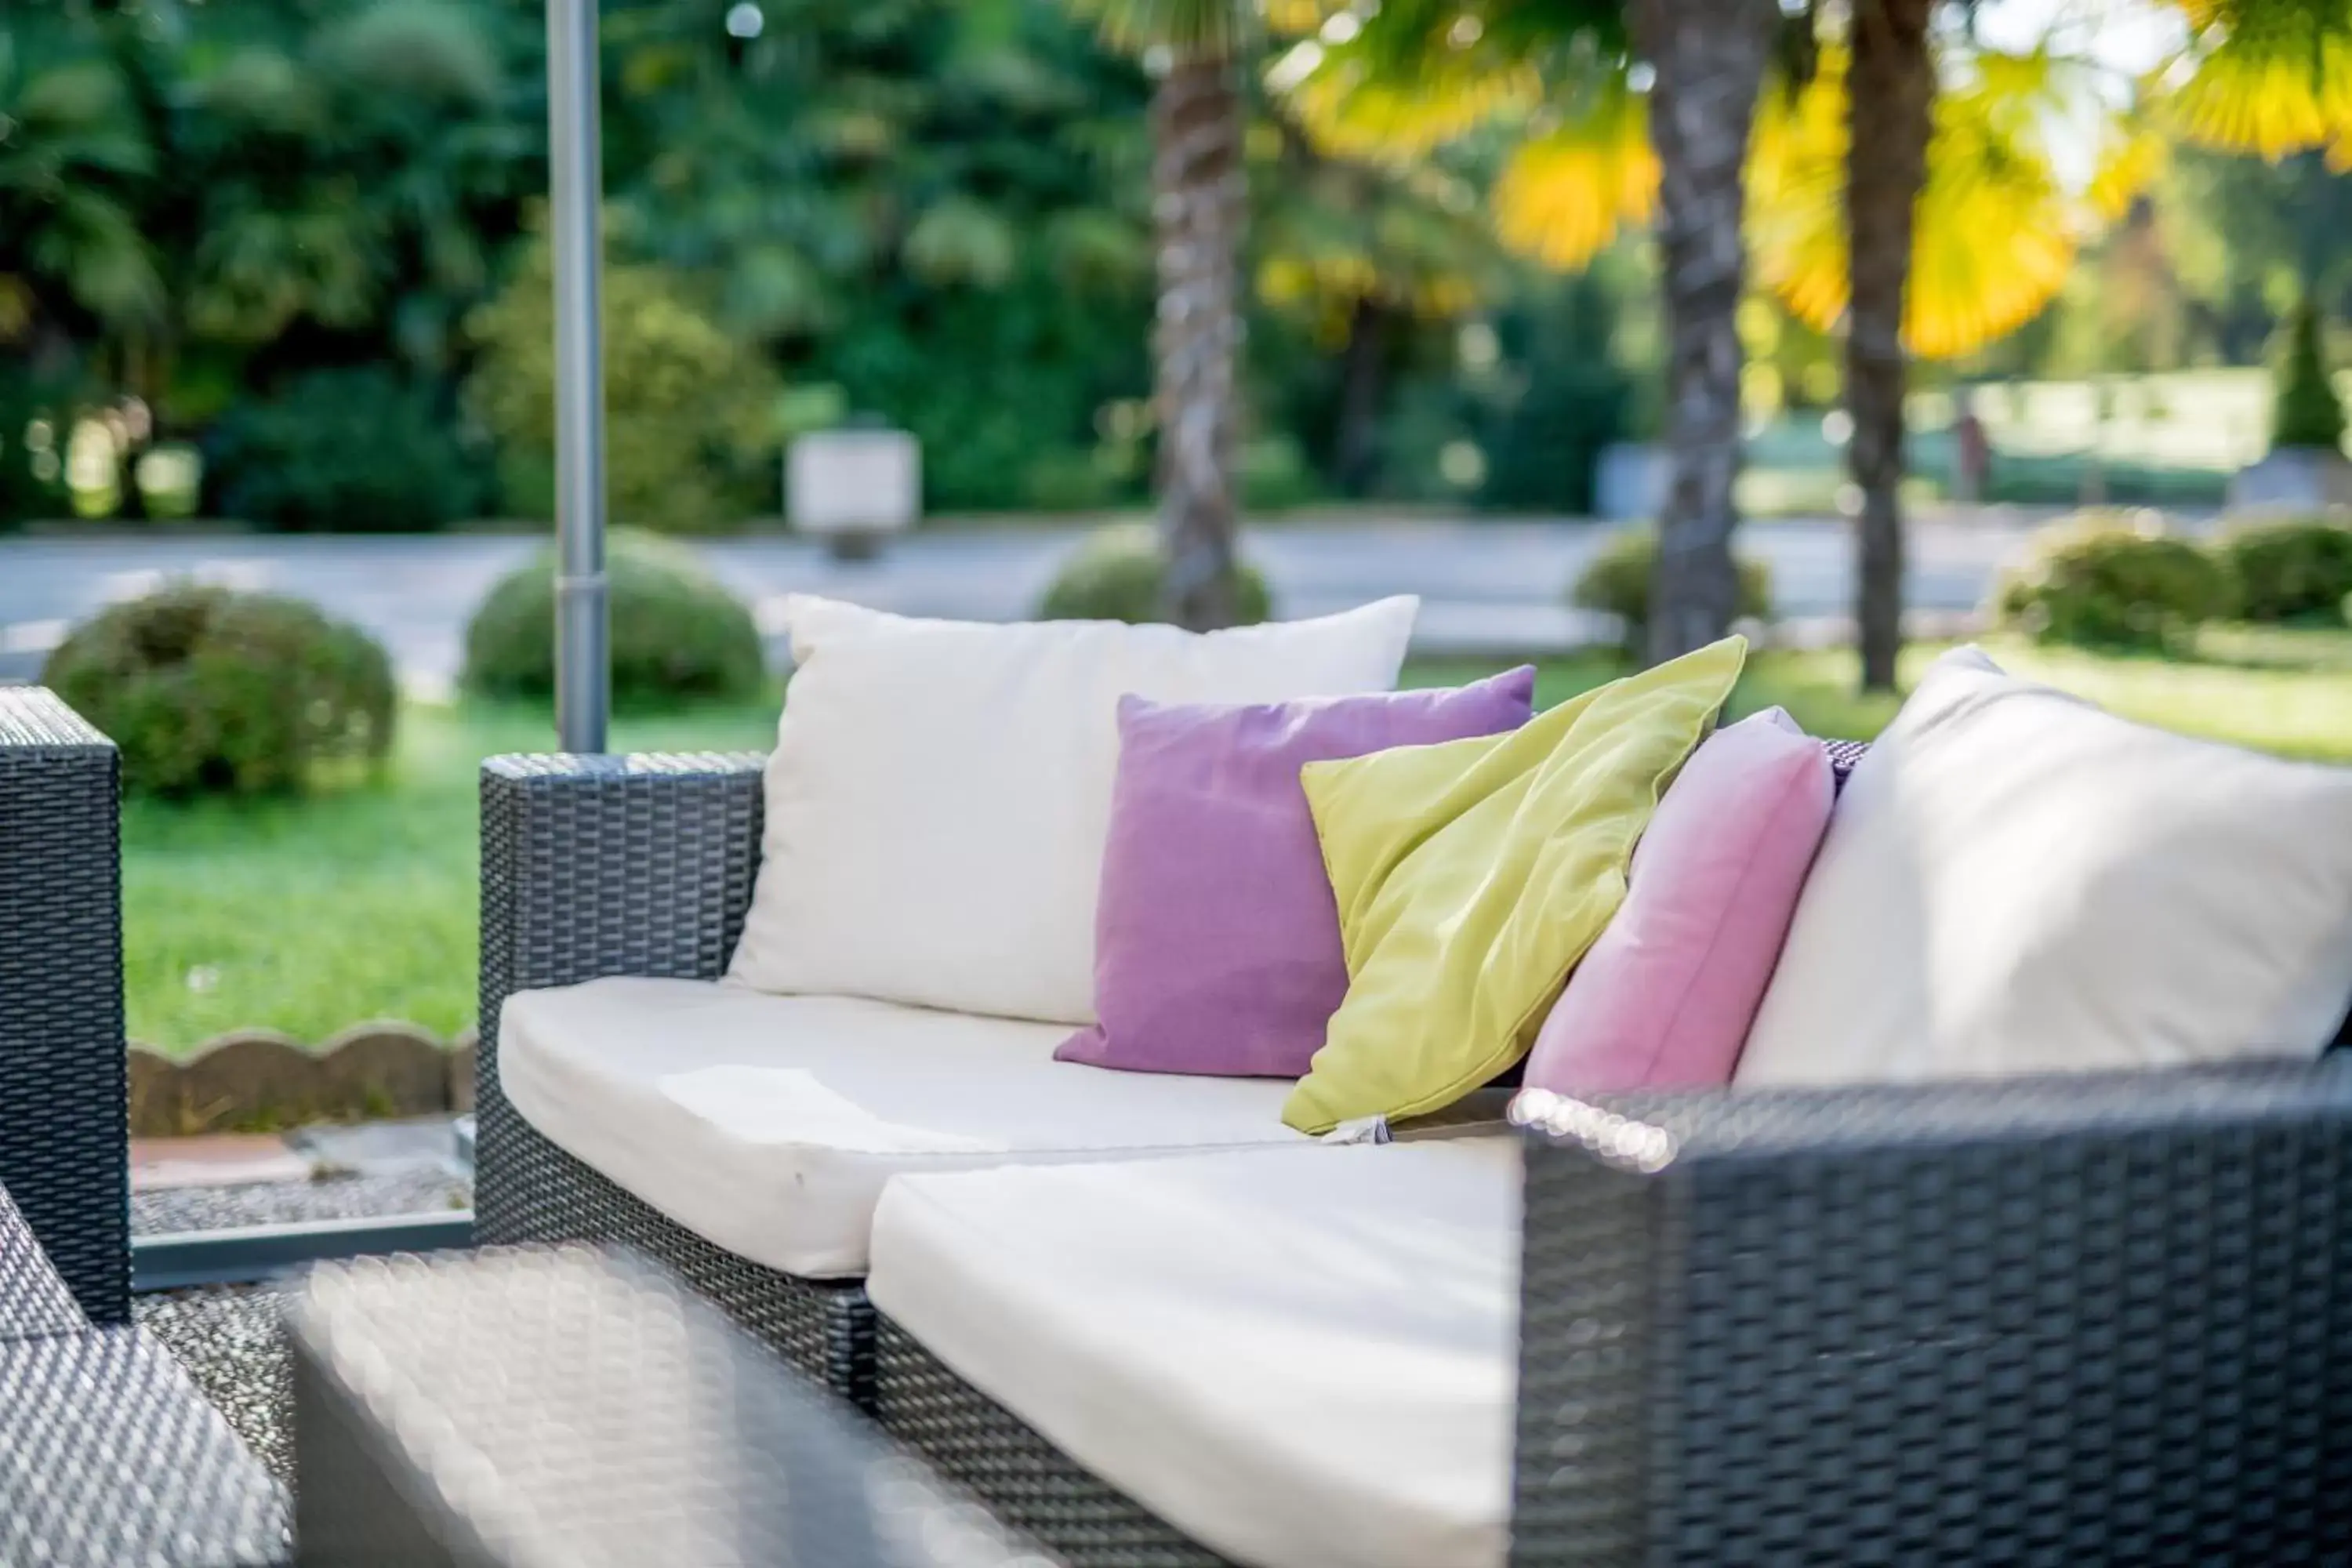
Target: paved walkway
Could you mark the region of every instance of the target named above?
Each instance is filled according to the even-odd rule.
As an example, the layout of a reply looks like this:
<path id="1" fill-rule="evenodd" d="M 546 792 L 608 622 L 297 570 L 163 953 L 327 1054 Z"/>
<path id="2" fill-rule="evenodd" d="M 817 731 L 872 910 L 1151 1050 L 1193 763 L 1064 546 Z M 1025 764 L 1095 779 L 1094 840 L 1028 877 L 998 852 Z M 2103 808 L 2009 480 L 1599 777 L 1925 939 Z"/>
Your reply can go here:
<path id="1" fill-rule="evenodd" d="M 446 689 L 459 665 L 461 631 L 471 609 L 496 577 L 528 558 L 535 541 L 522 536 L 113 536 L 41 535 L 0 541 L 0 679 L 30 679 L 68 626 L 108 602 L 141 594 L 176 575 L 305 596 L 384 640 L 406 684 L 426 693 Z M 1277 526 L 1253 532 L 1246 548 L 1267 573 L 1282 615 L 1319 615 L 1394 592 L 1423 596 L 1418 647 L 1425 654 L 1517 655 L 1550 651 L 1593 640 L 1602 628 L 1564 606 L 1562 591 L 1607 531 L 1583 521 L 1412 521 Z M 953 527 L 916 534 L 869 564 L 836 563 L 807 542 L 781 534 L 716 542 L 702 547 L 714 567 L 755 605 L 772 633 L 784 594 L 813 591 L 908 613 L 1004 620 L 1027 614 L 1079 533 L 1063 529 Z M 1979 605 L 1995 574 L 2031 537 L 2026 523 L 1995 517 L 1962 522 L 1929 520 L 1915 524 L 1908 604 L 1931 617 L 1949 618 Z M 1828 519 L 1748 523 L 1742 538 L 1773 567 L 1778 616 L 1832 630 L 1852 600 L 1852 551 L 1846 525 Z"/>

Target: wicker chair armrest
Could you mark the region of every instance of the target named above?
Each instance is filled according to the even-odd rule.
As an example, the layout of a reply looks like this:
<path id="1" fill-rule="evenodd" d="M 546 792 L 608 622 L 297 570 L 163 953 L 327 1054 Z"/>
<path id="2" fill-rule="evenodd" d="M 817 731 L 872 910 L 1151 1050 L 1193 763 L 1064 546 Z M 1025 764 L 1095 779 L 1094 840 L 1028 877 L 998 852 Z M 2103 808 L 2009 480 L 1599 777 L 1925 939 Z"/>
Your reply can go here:
<path id="1" fill-rule="evenodd" d="M 1860 1089 L 1620 1097 L 1587 1102 L 1532 1092 L 1517 1102 L 1527 1167 L 1515 1562 L 2154 1562 L 2192 1542 L 2190 1555 L 2288 1562 L 2316 1539 L 2352 1543 L 2352 1369 L 2334 1349 L 2352 1341 L 2352 1061 L 2326 1060 L 2083 1078 Z"/>
<path id="2" fill-rule="evenodd" d="M 128 1137 L 120 884 L 119 759 L 113 744 L 52 694 L 36 687 L 0 687 L 0 1180 L 90 1320 L 110 1325 L 129 1319 Z"/>
<path id="3" fill-rule="evenodd" d="M 503 999 L 514 991 L 567 984 L 614 973 L 713 979 L 723 973 L 740 931 L 760 860 L 762 823 L 761 758 L 752 752 L 611 756 L 512 755 L 488 758 L 481 768 L 481 1077 L 494 1089 L 496 1024 Z"/>

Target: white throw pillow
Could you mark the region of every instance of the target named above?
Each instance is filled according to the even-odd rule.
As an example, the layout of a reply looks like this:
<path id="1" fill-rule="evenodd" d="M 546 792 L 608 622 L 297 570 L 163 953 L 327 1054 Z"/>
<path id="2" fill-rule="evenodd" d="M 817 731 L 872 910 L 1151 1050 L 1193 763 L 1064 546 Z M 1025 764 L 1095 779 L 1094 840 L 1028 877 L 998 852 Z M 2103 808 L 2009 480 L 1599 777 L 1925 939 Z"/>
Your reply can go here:
<path id="1" fill-rule="evenodd" d="M 1118 753 L 1117 703 L 1128 692 L 1164 702 L 1262 702 L 1391 689 L 1406 652 L 1419 601 L 1398 596 L 1327 618 L 1196 635 L 1168 626 L 1074 622 L 992 625 L 913 619 L 798 595 L 786 605 L 796 667 L 767 773 L 764 858 L 730 979 L 765 992 L 846 994 L 974 1013 L 1081 1024 L 1093 1021 L 1094 918 Z"/>
<path id="2" fill-rule="evenodd" d="M 1942 658 L 1847 782 L 1736 1074 L 1739 1087 L 2162 1067 L 2284 1054 L 2316 1057 L 2352 1002 L 2352 770 L 2287 762 L 2141 727 L 2064 693 L 2009 676 L 1972 647 Z"/>

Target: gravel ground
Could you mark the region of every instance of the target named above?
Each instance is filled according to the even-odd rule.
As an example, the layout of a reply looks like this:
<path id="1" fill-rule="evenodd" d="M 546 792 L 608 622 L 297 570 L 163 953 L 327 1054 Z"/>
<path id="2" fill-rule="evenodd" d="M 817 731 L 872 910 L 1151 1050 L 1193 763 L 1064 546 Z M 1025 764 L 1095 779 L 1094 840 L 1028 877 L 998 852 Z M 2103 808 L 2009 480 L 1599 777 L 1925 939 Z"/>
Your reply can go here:
<path id="1" fill-rule="evenodd" d="M 444 1171 L 414 1171 L 391 1174 L 331 1176 L 308 1182 L 170 1189 L 134 1193 L 131 1202 L 132 1228 L 135 1235 L 152 1235 L 269 1224 L 444 1213 L 471 1205 L 471 1184 L 467 1179 Z"/>
<path id="2" fill-rule="evenodd" d="M 290 1361 L 278 1320 L 286 1285 L 211 1287 L 138 1297 L 133 1306 L 136 1321 L 165 1345 L 181 1362 L 201 1391 L 282 1483 L 292 1484 Z"/>
<path id="3" fill-rule="evenodd" d="M 215 1286 L 136 1297 L 135 1320 L 179 1359 L 197 1385 L 280 1481 L 292 1484 L 290 1363 L 278 1318 L 291 1280 L 256 1285 Z M 133 1194 L 131 1205 L 134 1234 L 155 1235 L 269 1224 L 442 1213 L 471 1205 L 471 1181 L 446 1171 L 425 1170 L 384 1174 L 346 1174 L 298 1183 L 171 1189 Z"/>

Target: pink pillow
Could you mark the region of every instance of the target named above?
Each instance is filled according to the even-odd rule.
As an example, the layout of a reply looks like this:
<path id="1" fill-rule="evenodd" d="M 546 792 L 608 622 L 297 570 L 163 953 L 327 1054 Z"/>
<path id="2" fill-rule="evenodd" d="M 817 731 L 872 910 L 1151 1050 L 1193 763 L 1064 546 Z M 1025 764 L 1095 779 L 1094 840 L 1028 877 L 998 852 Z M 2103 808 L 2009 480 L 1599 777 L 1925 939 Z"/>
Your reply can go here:
<path id="1" fill-rule="evenodd" d="M 1777 708 L 1719 730 L 1696 751 L 1661 802 L 1630 863 L 1628 893 L 1609 927 L 1577 967 L 1538 1035 L 1526 1068 L 1525 1084 L 1563 1093 L 1594 1093 L 1643 1088 L 1721 1086 L 1730 1082 L 1751 1021 L 1772 973 L 1809 868 L 1828 824 L 1833 798 L 1832 771 L 1826 752 Z"/>

